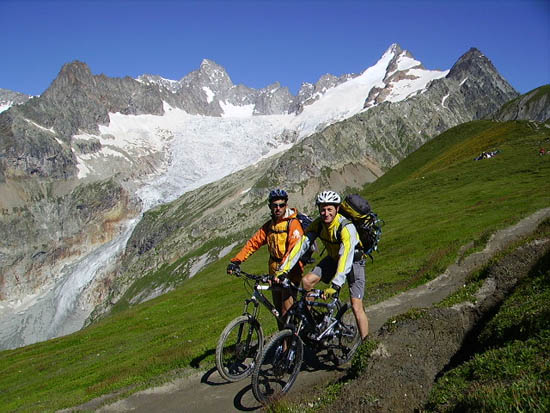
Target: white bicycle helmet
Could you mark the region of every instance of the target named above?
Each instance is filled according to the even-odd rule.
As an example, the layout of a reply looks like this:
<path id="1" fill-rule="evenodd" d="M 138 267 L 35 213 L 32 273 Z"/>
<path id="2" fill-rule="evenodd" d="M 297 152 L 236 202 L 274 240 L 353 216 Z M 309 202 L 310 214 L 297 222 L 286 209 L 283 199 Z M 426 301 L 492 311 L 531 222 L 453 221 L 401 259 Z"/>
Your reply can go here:
<path id="1" fill-rule="evenodd" d="M 316 200 L 316 205 L 323 204 L 333 204 L 337 205 L 341 204 L 341 198 L 339 194 L 333 191 L 327 190 L 328 191 L 323 191 L 318 194 Z"/>

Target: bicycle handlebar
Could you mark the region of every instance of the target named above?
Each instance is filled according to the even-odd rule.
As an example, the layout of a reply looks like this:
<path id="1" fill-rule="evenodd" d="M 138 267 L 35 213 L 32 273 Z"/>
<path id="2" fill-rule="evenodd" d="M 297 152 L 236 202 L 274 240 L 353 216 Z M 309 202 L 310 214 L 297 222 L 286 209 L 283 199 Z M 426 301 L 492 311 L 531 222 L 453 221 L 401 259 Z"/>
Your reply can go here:
<path id="1" fill-rule="evenodd" d="M 244 271 L 240 269 L 235 269 L 234 274 L 239 278 L 242 274 L 243 275 L 248 278 L 258 282 L 262 282 L 266 283 L 273 278 L 271 275 L 265 274 L 261 275 L 251 274 Z"/>
<path id="2" fill-rule="evenodd" d="M 301 287 L 294 285 L 288 278 L 284 278 L 277 286 L 281 288 L 286 288 L 295 290 L 312 298 L 321 298 L 324 292 L 324 291 L 319 289 L 315 289 L 307 290 Z M 241 269 L 236 269 L 233 273 L 238 277 L 242 275 L 257 282 L 267 283 L 275 278 L 274 276 L 267 274 L 261 275 L 251 274 L 246 272 Z M 311 302 L 307 304 L 314 305 L 326 305 L 328 304 Z M 339 297 L 337 295 L 333 297 L 336 299 Z"/>

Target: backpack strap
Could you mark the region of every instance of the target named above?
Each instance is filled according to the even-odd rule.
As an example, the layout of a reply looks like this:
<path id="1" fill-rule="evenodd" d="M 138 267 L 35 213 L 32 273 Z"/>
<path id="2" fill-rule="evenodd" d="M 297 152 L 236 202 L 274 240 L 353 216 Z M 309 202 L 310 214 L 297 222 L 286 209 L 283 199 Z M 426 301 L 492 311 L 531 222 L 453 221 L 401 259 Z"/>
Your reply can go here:
<path id="1" fill-rule="evenodd" d="M 342 228 L 347 225 L 352 224 L 353 226 L 353 222 L 350 220 L 346 218 L 345 218 L 341 221 L 336 233 L 337 235 L 338 242 L 341 243 L 342 238 L 341 237 Z"/>
<path id="2" fill-rule="evenodd" d="M 287 228 L 286 233 L 287 231 L 287 236 L 285 248 L 285 253 L 288 253 L 289 244 L 290 232 L 291 221 L 292 221 L 297 218 L 290 218 L 287 222 Z"/>

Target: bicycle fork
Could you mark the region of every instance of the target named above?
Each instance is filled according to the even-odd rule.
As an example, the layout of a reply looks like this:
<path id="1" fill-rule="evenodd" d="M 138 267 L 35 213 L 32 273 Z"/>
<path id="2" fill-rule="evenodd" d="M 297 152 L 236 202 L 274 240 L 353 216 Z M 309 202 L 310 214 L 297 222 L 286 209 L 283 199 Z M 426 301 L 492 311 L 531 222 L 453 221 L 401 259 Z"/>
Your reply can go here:
<path id="1" fill-rule="evenodd" d="M 259 304 L 253 295 L 250 299 L 245 300 L 243 315 L 247 316 L 250 319 L 257 320 L 257 316 L 259 311 Z M 248 352 L 251 344 L 253 335 L 254 329 L 250 324 L 246 332 L 246 339 L 244 342 L 245 346 L 239 351 L 242 351 Z M 245 326 L 243 323 L 239 327 L 237 342 L 241 342 L 241 340 Z M 249 304 L 253 304 L 254 308 L 252 312 L 249 311 Z"/>

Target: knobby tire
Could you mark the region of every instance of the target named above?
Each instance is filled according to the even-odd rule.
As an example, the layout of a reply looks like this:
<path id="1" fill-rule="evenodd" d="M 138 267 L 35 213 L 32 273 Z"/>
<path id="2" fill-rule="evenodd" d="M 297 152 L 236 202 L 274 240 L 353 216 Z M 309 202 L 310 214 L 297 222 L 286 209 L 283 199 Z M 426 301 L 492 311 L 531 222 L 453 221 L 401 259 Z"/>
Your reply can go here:
<path id="1" fill-rule="evenodd" d="M 351 306 L 349 306 L 347 310 L 340 319 L 341 321 L 338 327 L 338 332 L 334 339 L 334 344 L 332 347 L 332 353 L 335 365 L 339 366 L 347 363 L 354 355 L 361 342 L 360 333 Z"/>
<path id="2" fill-rule="evenodd" d="M 304 346 L 302 340 L 291 331 L 293 330 L 286 329 L 275 334 L 265 347 L 259 361 L 254 368 L 252 376 L 252 388 L 255 398 L 260 402 L 265 404 L 288 392 L 293 385 L 300 371 L 304 353 Z"/>
<path id="3" fill-rule="evenodd" d="M 216 349 L 216 367 L 221 377 L 231 382 L 239 381 L 247 377 L 252 373 L 255 363 L 262 354 L 263 346 L 263 332 L 261 327 L 257 320 L 245 315 L 233 319 L 225 328 L 221 334 Z"/>

